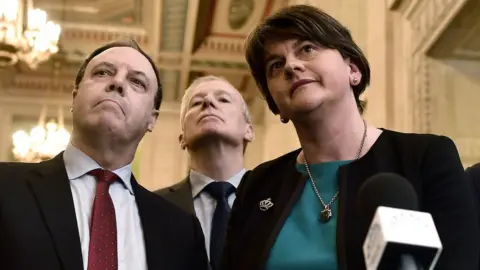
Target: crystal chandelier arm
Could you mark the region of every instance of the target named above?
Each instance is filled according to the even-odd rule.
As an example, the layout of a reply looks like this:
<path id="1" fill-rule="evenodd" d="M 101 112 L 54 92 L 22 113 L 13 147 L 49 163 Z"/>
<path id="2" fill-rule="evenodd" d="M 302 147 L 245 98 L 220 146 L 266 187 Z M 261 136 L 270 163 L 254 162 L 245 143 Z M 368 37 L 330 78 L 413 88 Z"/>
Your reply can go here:
<path id="1" fill-rule="evenodd" d="M 42 106 L 39 117 L 38 126 L 43 127 L 45 126 L 47 114 L 48 108 L 46 103 L 45 101 L 42 105 Z"/>
<path id="2" fill-rule="evenodd" d="M 61 30 L 59 25 L 51 21 L 47 20 L 47 13 L 43 10 L 34 7 L 32 0 L 0 0 L 0 66 L 8 66 L 16 64 L 18 60 L 25 62 L 30 68 L 35 69 L 39 63 L 48 60 L 51 55 L 57 53 L 59 49 L 58 46 Z"/>
<path id="3" fill-rule="evenodd" d="M 58 91 L 61 96 L 63 89 L 63 85 L 61 81 L 61 73 L 60 75 L 61 67 L 61 62 L 56 60 L 53 64 L 54 69 L 53 72 L 53 85 L 54 89 Z M 58 125 L 59 129 L 64 128 L 64 120 L 63 107 L 61 103 L 59 103 L 57 108 L 58 120 Z"/>
<path id="4" fill-rule="evenodd" d="M 63 107 L 60 103 L 58 106 L 58 124 L 59 128 L 64 128 L 64 120 Z"/>

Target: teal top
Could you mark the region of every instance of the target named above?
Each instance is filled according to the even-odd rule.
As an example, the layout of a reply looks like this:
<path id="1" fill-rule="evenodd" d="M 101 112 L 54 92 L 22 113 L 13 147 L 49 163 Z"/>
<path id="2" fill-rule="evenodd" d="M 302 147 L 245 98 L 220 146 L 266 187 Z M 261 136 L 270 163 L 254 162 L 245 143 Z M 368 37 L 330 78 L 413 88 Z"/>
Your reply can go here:
<path id="1" fill-rule="evenodd" d="M 305 184 L 303 191 L 299 199 L 293 207 L 291 212 L 277 238 L 270 253 L 266 266 L 266 270 L 337 270 L 338 268 L 336 249 L 336 219 L 338 212 L 338 204 L 337 199 L 331 206 L 333 215 L 330 221 L 326 223 L 322 223 L 319 219 L 319 215 L 324 208 L 315 193 L 310 179 L 308 179 Z M 310 165 L 309 168 L 318 190 L 324 202 L 328 204 L 338 190 L 337 177 L 337 172 L 339 167 L 351 161 L 333 161 L 323 163 Z M 296 169 L 303 174 L 307 174 L 304 164 L 297 164 Z"/>

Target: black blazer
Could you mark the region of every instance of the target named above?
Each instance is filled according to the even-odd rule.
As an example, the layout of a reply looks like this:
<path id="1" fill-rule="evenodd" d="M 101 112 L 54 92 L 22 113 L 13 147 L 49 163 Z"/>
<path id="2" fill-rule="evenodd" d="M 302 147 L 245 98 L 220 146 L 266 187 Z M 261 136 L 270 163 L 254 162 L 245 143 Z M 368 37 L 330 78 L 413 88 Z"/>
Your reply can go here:
<path id="1" fill-rule="evenodd" d="M 155 193 L 163 197 L 176 205 L 181 208 L 188 213 L 195 214 L 191 185 L 189 179 L 188 175 L 184 180 L 172 186 L 161 189 L 155 191 Z"/>
<path id="2" fill-rule="evenodd" d="M 480 169 L 480 163 L 478 163 L 468 168 L 467 167 L 466 171 L 470 179 L 472 185 L 472 189 L 475 197 L 475 201 L 477 208 L 477 213 L 480 219 Z"/>
<path id="3" fill-rule="evenodd" d="M 479 257 L 478 227 L 472 195 L 455 145 L 449 138 L 435 135 L 406 134 L 385 130 L 367 154 L 358 160 L 341 167 L 338 171 L 340 196 L 337 217 L 337 253 L 339 269 L 358 270 L 365 269 L 362 247 L 371 220 L 367 220 L 356 206 L 356 196 L 360 186 L 368 177 L 381 172 L 390 172 L 400 174 L 411 182 L 417 193 L 421 210 L 431 212 L 444 248 L 436 269 L 462 270 L 477 269 Z M 265 162 L 254 169 L 242 182 L 237 192 L 237 198 L 232 210 L 228 227 L 226 246 L 224 250 L 221 270 L 257 270 L 264 269 L 271 249 L 293 206 L 298 200 L 307 179 L 295 169 L 296 159 L 300 149 L 271 161 Z M 268 198 L 275 204 L 267 211 L 260 211 L 259 202 Z"/>
<path id="4" fill-rule="evenodd" d="M 480 163 L 478 163 L 468 168 L 467 167 L 466 171 L 469 177 L 471 185 L 472 185 L 472 191 L 474 195 L 475 199 L 476 207 L 477 218 L 479 218 L 479 225 L 480 223 Z M 480 238 L 479 241 L 480 243 Z"/>
<path id="5" fill-rule="evenodd" d="M 80 241 L 73 200 L 65 167 L 62 153 L 51 160 L 35 164 L 19 163 L 0 163 L 0 269 L 12 270 L 47 269 L 52 270 L 83 270 L 83 265 Z M 143 229 L 148 269 L 153 270 L 157 269 L 186 270 L 197 269 L 201 270 L 208 269 L 208 263 L 205 251 L 203 234 L 199 223 L 195 216 L 186 213 L 166 200 L 147 190 L 138 184 L 132 176 L 131 181 Z"/>

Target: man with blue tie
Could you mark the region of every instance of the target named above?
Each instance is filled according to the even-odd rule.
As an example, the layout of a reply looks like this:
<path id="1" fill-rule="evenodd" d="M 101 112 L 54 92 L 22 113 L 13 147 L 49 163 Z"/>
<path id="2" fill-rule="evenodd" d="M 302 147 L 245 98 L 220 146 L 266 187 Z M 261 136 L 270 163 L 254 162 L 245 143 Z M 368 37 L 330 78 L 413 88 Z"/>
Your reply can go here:
<path id="1" fill-rule="evenodd" d="M 210 261 L 213 270 L 217 270 L 223 245 L 225 231 L 230 210 L 235 198 L 235 191 L 246 171 L 244 167 L 244 153 L 248 142 L 253 140 L 254 134 L 247 106 L 241 94 L 225 79 L 214 76 L 204 76 L 196 79 L 187 89 L 182 99 L 180 119 L 181 125 L 181 133 L 179 137 L 180 146 L 188 151 L 190 164 L 190 173 L 184 180 L 173 186 L 158 191 L 156 192 L 178 205 L 187 211 L 196 214 L 201 224 L 205 237 L 205 244 Z"/>
<path id="2" fill-rule="evenodd" d="M 162 99 L 162 89 L 159 74 L 152 60 L 133 40 L 109 43 L 93 51 L 80 67 L 75 80 L 72 96 L 72 138 L 65 151 L 50 160 L 38 163 L 0 163 L 0 269 L 47 270 L 157 270 L 207 270 L 208 266 L 201 227 L 195 215 L 189 214 L 173 204 L 142 187 L 131 172 L 132 162 L 140 140 L 154 128 Z"/>

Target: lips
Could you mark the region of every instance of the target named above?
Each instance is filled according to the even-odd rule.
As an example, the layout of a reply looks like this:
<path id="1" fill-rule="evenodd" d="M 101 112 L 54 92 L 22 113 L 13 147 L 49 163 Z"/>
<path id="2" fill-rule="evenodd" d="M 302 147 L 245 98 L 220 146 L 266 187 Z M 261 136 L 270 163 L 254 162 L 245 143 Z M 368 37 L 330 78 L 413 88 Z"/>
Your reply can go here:
<path id="1" fill-rule="evenodd" d="M 315 80 L 305 79 L 300 79 L 302 80 L 298 80 L 293 83 L 290 90 L 291 95 L 293 95 L 293 94 L 298 88 L 302 86 L 310 83 L 315 82 Z"/>

